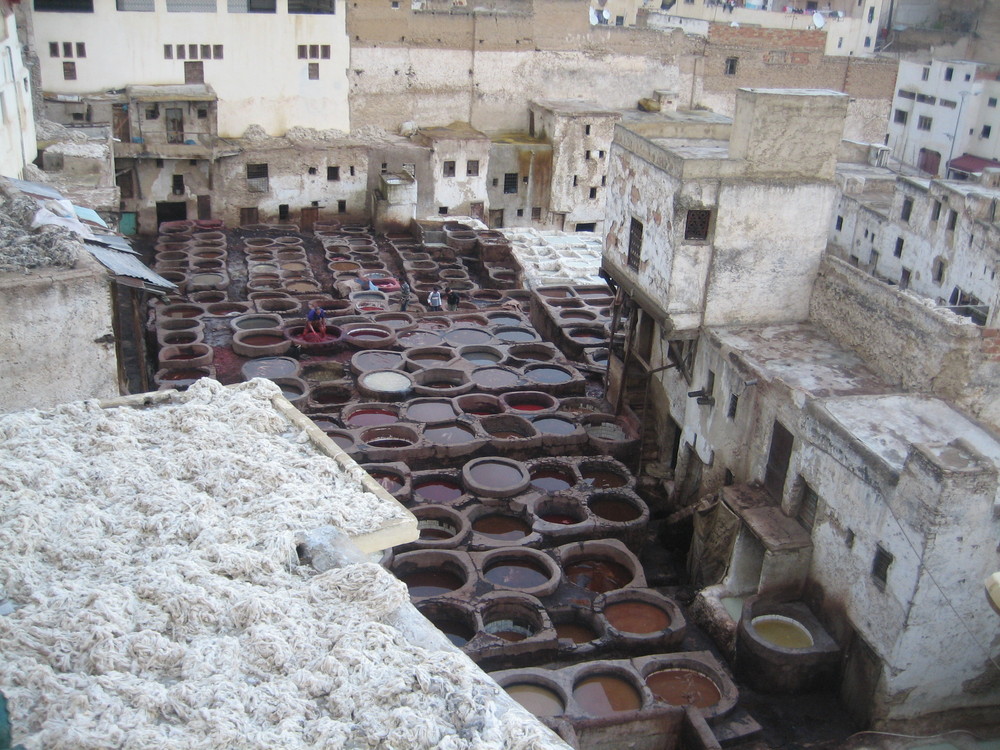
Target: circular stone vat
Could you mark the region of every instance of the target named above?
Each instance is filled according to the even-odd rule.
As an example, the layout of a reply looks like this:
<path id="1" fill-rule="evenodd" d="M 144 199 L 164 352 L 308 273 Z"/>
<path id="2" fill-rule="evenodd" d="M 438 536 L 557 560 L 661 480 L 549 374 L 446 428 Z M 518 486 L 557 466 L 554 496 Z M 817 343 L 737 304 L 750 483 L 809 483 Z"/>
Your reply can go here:
<path id="1" fill-rule="evenodd" d="M 519 344 L 510 346 L 508 352 L 511 357 L 527 362 L 550 362 L 555 356 L 555 350 L 548 345 L 541 343 L 530 343 L 528 344 Z"/>
<path id="2" fill-rule="evenodd" d="M 499 414 L 483 417 L 480 421 L 482 428 L 492 437 L 499 440 L 517 440 L 535 437 L 537 433 L 528 421 L 520 417 L 507 414 Z"/>
<path id="3" fill-rule="evenodd" d="M 512 682 L 503 686 L 504 690 L 518 703 L 529 712 L 538 717 L 555 717 L 564 713 L 565 709 L 564 701 L 555 689 L 531 682 L 522 681 L 520 682 Z"/>
<path id="4" fill-rule="evenodd" d="M 475 386 L 482 390 L 493 391 L 500 391 L 516 386 L 520 379 L 516 371 L 503 367 L 480 367 L 471 371 L 470 377 Z"/>
<path id="5" fill-rule="evenodd" d="M 393 312 L 389 313 L 382 313 L 374 315 L 372 320 L 380 325 L 384 325 L 396 331 L 410 329 L 416 325 L 414 318 L 410 315 L 404 312 Z"/>
<path id="6" fill-rule="evenodd" d="M 399 369 L 403 364 L 403 355 L 397 352 L 382 350 L 364 350 L 356 353 L 351 357 L 350 368 L 356 375 L 375 370 L 392 370 Z"/>
<path id="7" fill-rule="evenodd" d="M 159 336 L 159 340 L 162 345 L 177 346 L 181 346 L 203 342 L 203 333 L 200 331 L 168 331 L 163 333 Z"/>
<path id="8" fill-rule="evenodd" d="M 416 422 L 440 422 L 454 419 L 456 415 L 453 403 L 450 399 L 423 398 L 410 401 L 405 408 L 405 419 Z"/>
<path id="9" fill-rule="evenodd" d="M 314 293 L 322 291 L 322 287 L 318 281 L 307 279 L 297 279 L 286 282 L 283 287 L 291 294 L 305 294 Z"/>
<path id="10" fill-rule="evenodd" d="M 583 322 L 590 322 L 597 319 L 597 314 L 588 310 L 573 310 L 571 309 L 560 312 L 558 316 L 560 320 L 574 322 L 574 323 Z"/>
<path id="11" fill-rule="evenodd" d="M 664 607 L 658 606 L 650 601 L 643 601 L 635 599 L 621 598 L 604 605 L 603 613 L 609 624 L 621 633 L 638 634 L 643 635 L 660 633 L 668 628 L 672 622 L 671 614 Z"/>
<path id="12" fill-rule="evenodd" d="M 450 344 L 454 346 L 482 345 L 492 340 L 493 336 L 488 331 L 483 328 L 463 327 L 451 329 L 443 334 L 443 339 Z"/>
<path id="13" fill-rule="evenodd" d="M 593 326 L 579 326 L 568 329 L 567 334 L 572 341 L 584 347 L 602 345 L 607 345 L 607 337 L 603 327 Z"/>
<path id="14" fill-rule="evenodd" d="M 439 367 L 431 367 L 419 371 L 413 374 L 414 390 L 418 394 L 430 396 L 434 395 L 445 396 L 455 396 L 460 395 L 472 389 L 473 384 L 465 371 L 456 369 Z"/>
<path id="15" fill-rule="evenodd" d="M 500 350 L 493 347 L 483 346 L 463 346 L 457 351 L 460 358 L 474 365 L 491 365 L 496 364 L 504 359 L 504 354 Z"/>
<path id="16" fill-rule="evenodd" d="M 497 397 L 489 395 L 479 394 L 469 394 L 457 397 L 455 400 L 455 404 L 461 412 L 475 416 L 499 415 L 503 413 L 503 407 Z"/>
<path id="17" fill-rule="evenodd" d="M 514 314 L 503 312 L 490 312 L 485 315 L 490 325 L 507 326 L 523 326 L 525 321 L 522 317 Z"/>
<path id="18" fill-rule="evenodd" d="M 157 319 L 157 328 L 159 333 L 170 331 L 184 331 L 203 332 L 204 327 L 204 323 L 199 320 L 191 318 L 180 317 L 172 318 Z"/>
<path id="19" fill-rule="evenodd" d="M 218 302 L 206 305 L 206 313 L 210 315 L 219 316 L 245 315 L 253 310 L 251 303 L 235 302 Z"/>
<path id="20" fill-rule="evenodd" d="M 282 314 L 296 313 L 301 312 L 302 304 L 295 300 L 287 298 L 276 298 L 270 299 L 259 300 L 255 303 L 262 312 L 272 312 Z"/>
<path id="21" fill-rule="evenodd" d="M 551 395 L 536 391 L 517 391 L 507 393 L 500 396 L 501 401 L 510 412 L 517 414 L 526 415 L 555 410 L 558 406 L 558 401 Z"/>
<path id="22" fill-rule="evenodd" d="M 773 646 L 788 649 L 807 649 L 814 646 L 814 640 L 808 629 L 796 620 L 780 615 L 763 615 L 752 618 L 751 626 L 760 638 Z"/>
<path id="23" fill-rule="evenodd" d="M 636 711 L 642 707 L 642 694 L 638 687 L 624 674 L 589 672 L 586 676 L 576 682 L 573 689 L 573 698 L 585 714 L 595 718 L 623 712 Z"/>
<path id="24" fill-rule="evenodd" d="M 468 426 L 452 421 L 425 426 L 423 436 L 426 441 L 438 445 L 461 445 L 474 441 L 476 437 L 474 431 Z"/>
<path id="25" fill-rule="evenodd" d="M 342 378 L 344 374 L 344 367 L 342 363 L 334 361 L 313 361 L 301 366 L 301 376 L 306 379 L 318 383 L 324 383 Z"/>
<path id="26" fill-rule="evenodd" d="M 397 343 L 405 348 L 410 349 L 420 347 L 435 347 L 440 345 L 443 340 L 440 335 L 432 331 L 417 328 L 413 330 L 402 332 L 397 337 Z M 421 322 L 421 327 L 426 326 L 426 320 Z"/>
<path id="27" fill-rule="evenodd" d="M 368 428 L 361 433 L 360 438 L 363 442 L 373 447 L 382 448 L 407 448 L 417 443 L 419 439 L 418 434 L 411 428 L 398 424 Z"/>
<path id="28" fill-rule="evenodd" d="M 469 530 L 469 524 L 462 514 L 448 507 L 437 505 L 423 505 L 413 509 L 414 515 L 417 519 L 419 538 L 418 542 L 426 546 L 435 546 L 444 543 L 457 543 L 466 536 Z"/>
<path id="29" fill-rule="evenodd" d="M 523 516 L 511 513 L 497 512 L 485 509 L 486 510 L 473 520 L 471 524 L 472 530 L 476 533 L 493 541 L 520 541 L 532 533 L 531 526 Z"/>
<path id="30" fill-rule="evenodd" d="M 553 621 L 557 636 L 561 640 L 568 640 L 575 644 L 588 643 L 601 636 L 601 632 L 594 622 L 592 613 L 581 609 L 574 608 L 569 610 L 549 612 Z"/>
<path id="31" fill-rule="evenodd" d="M 655 671 L 645 677 L 646 684 L 657 699 L 674 706 L 692 706 L 702 710 L 716 706 L 722 700 L 722 692 L 713 680 L 702 672 L 690 668 L 672 667 Z"/>
<path id="32" fill-rule="evenodd" d="M 396 335 L 394 330 L 390 327 L 376 324 L 349 324 L 344 328 L 343 337 L 345 342 L 357 348 L 374 349 L 385 348 L 391 346 L 395 343 Z"/>
<path id="33" fill-rule="evenodd" d="M 542 297 L 549 299 L 558 299 L 572 297 L 574 293 L 570 287 L 557 286 L 551 287 L 542 287 L 537 289 L 537 293 Z"/>
<path id="34" fill-rule="evenodd" d="M 351 389 L 347 385 L 336 383 L 328 383 L 312 387 L 310 394 L 310 401 L 318 407 L 333 406 L 345 403 L 353 396 Z"/>
<path id="35" fill-rule="evenodd" d="M 233 337 L 232 346 L 234 353 L 246 357 L 270 357 L 279 356 L 287 352 L 292 343 L 282 333 L 272 329 L 251 330 L 237 331 Z"/>
<path id="36" fill-rule="evenodd" d="M 271 379 L 281 377 L 295 377 L 299 375 L 300 366 L 297 360 L 284 357 L 264 357 L 245 363 L 240 370 L 244 381 L 259 377 Z"/>
<path id="37" fill-rule="evenodd" d="M 320 353 L 331 351 L 338 343 L 341 336 L 341 331 L 338 327 L 327 324 L 323 334 L 306 331 L 305 325 L 292 325 L 284 327 L 284 335 L 290 343 L 294 342 L 303 352 Z"/>
<path id="38" fill-rule="evenodd" d="M 450 602 L 428 602 L 419 602 L 416 607 L 424 617 L 428 619 L 434 626 L 444 634 L 453 645 L 461 647 L 470 641 L 476 634 L 476 627 L 474 615 L 466 605 Z"/>
<path id="39" fill-rule="evenodd" d="M 574 377 L 572 373 L 565 368 L 554 365 L 530 365 L 524 368 L 524 374 L 526 379 L 536 383 L 548 385 L 556 385 L 565 383 L 571 381 Z"/>
<path id="40" fill-rule="evenodd" d="M 573 434 L 577 429 L 577 425 L 571 420 L 556 416 L 545 416 L 532 419 L 532 424 L 538 432 L 547 435 L 564 436 Z"/>
<path id="41" fill-rule="evenodd" d="M 440 346 L 429 346 L 412 348 L 405 351 L 402 356 L 406 369 L 411 372 L 433 367 L 442 367 L 455 359 L 455 353 L 451 348 Z"/>
<path id="42" fill-rule="evenodd" d="M 242 315 L 233 319 L 230 324 L 234 331 L 244 330 L 267 329 L 276 329 L 281 327 L 282 323 L 280 316 L 276 315 L 250 314 L 246 315 Z"/>
<path id="43" fill-rule="evenodd" d="M 489 553 L 483 564 L 483 577 L 495 586 L 529 592 L 538 593 L 546 589 L 554 589 L 558 584 L 558 570 L 549 557 L 540 552 L 527 549 L 510 549 Z"/>
<path id="44" fill-rule="evenodd" d="M 214 358 L 214 350 L 208 345 L 201 343 L 192 343 L 192 344 L 173 346 L 164 346 L 159 353 L 159 360 L 162 367 L 166 369 L 185 369 L 210 365 Z"/>
<path id="45" fill-rule="evenodd" d="M 541 522 L 563 526 L 574 525 L 587 520 L 587 515 L 579 501 L 571 497 L 551 497 L 538 502 L 534 508 L 534 513 Z"/>
<path id="46" fill-rule="evenodd" d="M 223 289 L 227 286 L 229 281 L 228 276 L 224 273 L 208 271 L 190 274 L 188 281 L 188 287 L 189 291 L 209 290 L 214 289 L 219 290 Z"/>
<path id="47" fill-rule="evenodd" d="M 509 642 L 519 642 L 535 635 L 545 627 L 539 612 L 525 602 L 507 599 L 499 599 L 488 605 L 482 615 L 484 632 Z"/>
<path id="48" fill-rule="evenodd" d="M 158 318 L 194 318 L 205 314 L 205 309 L 203 306 L 194 304 L 175 304 L 162 307 L 157 312 Z"/>
<path id="49" fill-rule="evenodd" d="M 471 460 L 462 467 L 462 480 L 465 487 L 474 494 L 484 497 L 507 497 L 521 493 L 529 486 L 530 476 L 524 464 L 510 459 L 498 457 L 485 457 Z"/>
<path id="50" fill-rule="evenodd" d="M 270 379 L 281 389 L 281 395 L 294 404 L 304 401 L 308 393 L 308 385 L 301 379 L 297 377 L 287 376 L 275 377 Z"/>
<path id="51" fill-rule="evenodd" d="M 467 579 L 467 571 L 451 559 L 434 559 L 443 552 L 425 561 L 417 559 L 408 559 L 404 567 L 409 569 L 405 572 L 396 572 L 397 576 L 408 587 L 411 598 L 423 598 L 451 593 L 465 586 Z M 427 553 L 417 552 L 411 553 L 414 557 Z"/>
<path id="52" fill-rule="evenodd" d="M 643 516 L 645 509 L 640 505 L 641 501 L 636 497 L 632 497 L 624 492 L 599 492 L 590 496 L 587 501 L 588 506 L 594 515 L 605 521 L 616 523 L 627 523 L 638 520 Z"/>
<path id="53" fill-rule="evenodd" d="M 582 461 L 578 467 L 585 484 L 596 489 L 610 489 L 624 487 L 630 483 L 630 477 L 624 474 L 612 462 L 594 461 Z"/>
<path id="54" fill-rule="evenodd" d="M 599 594 L 619 589 L 629 584 L 635 577 L 634 571 L 600 551 L 575 553 L 572 560 L 564 563 L 563 578 L 569 583 Z"/>
<path id="55" fill-rule="evenodd" d="M 571 468 L 566 464 L 543 463 L 530 468 L 530 482 L 531 486 L 546 493 L 550 493 L 568 490 L 578 482 Z"/>
<path id="56" fill-rule="evenodd" d="M 343 423 L 349 428 L 373 427 L 395 423 L 399 421 L 399 409 L 394 406 L 367 404 L 363 404 L 346 408 L 342 412 Z"/>
<path id="57" fill-rule="evenodd" d="M 496 329 L 495 337 L 499 340 L 506 343 L 522 343 L 539 340 L 537 335 L 531 328 L 516 326 L 501 326 Z"/>
<path id="58" fill-rule="evenodd" d="M 447 476 L 426 476 L 414 481 L 413 486 L 413 493 L 415 497 L 425 502 L 440 503 L 452 501 L 462 496 L 465 492 L 457 480 Z"/>
<path id="59" fill-rule="evenodd" d="M 420 325 L 428 330 L 443 331 L 451 328 L 453 322 L 449 318 L 441 316 L 427 316 L 420 321 Z"/>
<path id="60" fill-rule="evenodd" d="M 393 401 L 403 399 L 414 387 L 414 382 L 409 374 L 399 370 L 386 369 L 366 372 L 358 377 L 357 384 L 360 392 L 370 397 Z"/>

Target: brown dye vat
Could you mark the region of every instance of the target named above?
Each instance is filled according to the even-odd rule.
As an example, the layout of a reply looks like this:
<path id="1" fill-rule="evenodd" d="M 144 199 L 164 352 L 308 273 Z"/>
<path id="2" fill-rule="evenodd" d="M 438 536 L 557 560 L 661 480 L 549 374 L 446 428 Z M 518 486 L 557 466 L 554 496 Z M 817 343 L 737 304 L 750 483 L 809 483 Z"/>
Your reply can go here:
<path id="1" fill-rule="evenodd" d="M 451 423 L 443 425 L 438 425 L 431 427 L 426 427 L 423 434 L 425 439 L 436 444 L 443 445 L 456 445 L 470 442 L 475 439 L 474 433 L 468 428 L 456 423 Z"/>
<path id="2" fill-rule="evenodd" d="M 691 706 L 704 709 L 717 705 L 721 699 L 721 692 L 717 685 L 708 677 L 694 670 L 678 668 L 655 671 L 646 677 L 646 684 L 657 698 L 671 705 L 678 706 Z"/>
<path id="3" fill-rule="evenodd" d="M 413 492 L 417 495 L 426 500 L 437 503 L 453 500 L 463 494 L 463 490 L 459 484 L 450 480 L 440 479 L 435 479 L 414 485 Z"/>
<path id="4" fill-rule="evenodd" d="M 540 515 L 541 520 L 551 523 L 563 525 L 572 525 L 581 522 L 582 519 L 579 519 L 567 514 L 562 514 L 555 512 Z"/>
<path id="5" fill-rule="evenodd" d="M 561 368 L 539 366 L 526 371 L 525 376 L 529 379 L 536 382 L 548 384 L 559 384 L 567 382 L 572 379 L 572 375 L 567 371 Z"/>
<path id="6" fill-rule="evenodd" d="M 399 421 L 396 412 L 385 409 L 371 408 L 369 409 L 359 409 L 352 412 L 346 420 L 346 424 L 351 427 L 368 427 L 389 424 Z"/>
<path id="7" fill-rule="evenodd" d="M 399 475 L 388 472 L 380 471 L 370 471 L 369 475 L 386 490 L 391 493 L 395 492 L 403 487 L 404 484 Z M 420 538 L 423 538 L 422 533 Z"/>
<path id="8" fill-rule="evenodd" d="M 248 380 L 257 377 L 269 378 L 284 377 L 295 377 L 298 367 L 296 362 L 287 358 L 266 357 L 252 360 L 243 365 L 242 372 L 244 378 Z"/>
<path id="9" fill-rule="evenodd" d="M 642 705 L 641 695 L 634 686 L 624 679 L 616 676 L 604 674 L 586 678 L 575 686 L 573 692 L 574 699 L 587 714 L 594 717 L 606 716 L 613 713 L 638 710 Z"/>
<path id="10" fill-rule="evenodd" d="M 519 317 L 501 314 L 494 314 L 489 316 L 488 316 L 490 323 L 494 325 L 513 325 L 515 326 L 523 322 Z"/>
<path id="11" fill-rule="evenodd" d="M 595 639 L 598 635 L 593 629 L 588 626 L 578 622 L 568 622 L 566 623 L 556 624 L 555 628 L 558 638 L 571 640 L 575 643 L 586 643 Z"/>
<path id="12" fill-rule="evenodd" d="M 433 596 L 447 593 L 459 589 L 464 585 L 464 581 L 455 574 L 445 570 L 419 570 L 400 577 L 407 586 L 411 596 Z"/>
<path id="13" fill-rule="evenodd" d="M 568 435 L 573 433 L 576 428 L 575 424 L 567 420 L 555 417 L 544 417 L 532 421 L 533 426 L 541 433 L 557 435 Z"/>
<path id="14" fill-rule="evenodd" d="M 477 519 L 472 524 L 472 529 L 482 535 L 494 539 L 506 541 L 513 541 L 527 536 L 531 531 L 531 527 L 522 519 L 512 516 L 500 514 L 488 514 Z"/>
<path id="15" fill-rule="evenodd" d="M 474 637 L 475 633 L 471 628 L 461 623 L 449 620 L 438 621 L 431 618 L 431 621 L 449 640 L 454 645 L 458 647 L 464 646 L 470 640 Z"/>
<path id="16" fill-rule="evenodd" d="M 519 378 L 515 372 L 503 368 L 495 367 L 486 367 L 474 370 L 471 374 L 472 381 L 481 387 L 486 388 L 508 388 L 516 385 Z"/>
<path id="17" fill-rule="evenodd" d="M 353 446 L 354 442 L 351 436 L 343 433 L 335 432 L 327 432 L 328 435 L 333 442 L 340 448 L 345 450 Z"/>
<path id="18" fill-rule="evenodd" d="M 411 403 L 407 408 L 406 415 L 408 419 L 421 422 L 430 422 L 446 420 L 455 416 L 455 412 L 450 402 L 441 402 L 427 401 L 429 402 Z"/>
<path id="19" fill-rule="evenodd" d="M 518 589 L 525 589 L 537 587 L 549 580 L 549 573 L 531 561 L 525 560 L 517 560 L 509 558 L 491 566 L 484 571 L 484 577 L 493 584 Z"/>
<path id="20" fill-rule="evenodd" d="M 420 541 L 441 541 L 449 539 L 455 535 L 455 531 L 447 529 L 439 525 L 428 525 L 418 524 Z"/>
<path id="21" fill-rule="evenodd" d="M 560 715 L 564 712 L 565 707 L 560 697 L 553 690 L 537 685 L 529 683 L 513 683 L 504 687 L 505 691 L 518 703 L 529 712 L 538 717 L 552 717 Z"/>
<path id="22" fill-rule="evenodd" d="M 670 624 L 670 618 L 668 614 L 654 605 L 639 601 L 623 601 L 614 603 L 605 607 L 604 614 L 609 623 L 620 632 L 643 634 L 658 632 L 665 630 Z"/>
<path id="23" fill-rule="evenodd" d="M 639 518 L 642 514 L 641 510 L 629 502 L 609 497 L 596 497 L 587 502 L 591 510 L 597 515 L 606 520 L 614 522 L 628 522 Z"/>
<path id="24" fill-rule="evenodd" d="M 273 334 L 261 333 L 241 338 L 240 341 L 249 346 L 256 346 L 260 347 L 273 345 L 283 343 L 285 340 L 283 336 L 279 334 Z"/>
<path id="25" fill-rule="evenodd" d="M 515 431 L 495 430 L 488 430 L 489 434 L 496 438 L 505 439 L 518 439 L 526 437 L 524 434 Z"/>
<path id="26" fill-rule="evenodd" d="M 278 382 L 277 384 L 281 390 L 281 394 L 287 399 L 292 400 L 296 399 L 302 396 L 304 392 L 302 388 L 294 384 L 283 382 Z"/>
<path id="27" fill-rule="evenodd" d="M 473 396 L 460 397 L 456 402 L 460 410 L 465 413 L 477 416 L 486 416 L 502 414 L 504 410 L 494 398 L 490 396 L 471 395 Z"/>
<path id="28" fill-rule="evenodd" d="M 508 464 L 495 461 L 481 461 L 470 469 L 470 476 L 479 486 L 486 487 L 501 488 L 516 485 L 523 481 L 523 476 L 520 470 L 516 467 Z"/>
<path id="29" fill-rule="evenodd" d="M 536 469 L 531 472 L 531 485 L 547 492 L 555 492 L 567 489 L 571 487 L 575 484 L 575 477 L 568 472 L 558 469 L 553 468 L 551 469 Z"/>
<path id="30" fill-rule="evenodd" d="M 419 353 L 408 355 L 407 359 L 420 367 L 429 367 L 438 366 L 453 359 L 453 356 L 448 355 L 441 353 L 428 352 L 424 353 Z"/>
<path id="31" fill-rule="evenodd" d="M 177 369 L 173 370 L 166 370 L 159 376 L 159 380 L 164 381 L 191 380 L 202 378 L 207 376 L 207 371 L 202 369 Z"/>
<path id="32" fill-rule="evenodd" d="M 234 321 L 234 325 L 237 329 L 244 330 L 267 328 L 275 328 L 281 324 L 269 317 L 248 317 Z"/>
<path id="33" fill-rule="evenodd" d="M 567 581 L 581 587 L 597 593 L 603 593 L 621 588 L 630 582 L 635 576 L 624 566 L 611 560 L 588 558 L 571 563 L 564 568 L 564 576 Z"/>
<path id="34" fill-rule="evenodd" d="M 615 472 L 602 470 L 594 468 L 589 468 L 581 466 L 581 473 L 585 482 L 595 488 L 604 489 L 621 487 L 626 485 L 628 480 L 621 475 Z"/>

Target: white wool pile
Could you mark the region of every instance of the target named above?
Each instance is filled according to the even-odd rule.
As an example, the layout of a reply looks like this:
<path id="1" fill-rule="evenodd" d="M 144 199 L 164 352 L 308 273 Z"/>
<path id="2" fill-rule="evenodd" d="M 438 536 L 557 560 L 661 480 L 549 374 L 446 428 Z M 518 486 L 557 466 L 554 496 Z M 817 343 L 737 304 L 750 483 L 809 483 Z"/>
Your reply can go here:
<path id="1" fill-rule="evenodd" d="M 374 563 L 358 563 L 320 573 L 297 563 L 295 533 L 333 524 L 353 534 L 375 526 L 399 510 L 381 504 L 318 452 L 269 403 L 276 386 L 259 380 L 231 389 L 203 379 L 177 405 L 103 410 L 91 401 L 0 418 L 0 679 L 10 703 L 15 741 L 29 748 L 524 748 L 551 747 L 551 734 L 494 699 L 499 689 L 460 654 L 416 646 L 394 625 L 411 612 L 406 587 Z"/>

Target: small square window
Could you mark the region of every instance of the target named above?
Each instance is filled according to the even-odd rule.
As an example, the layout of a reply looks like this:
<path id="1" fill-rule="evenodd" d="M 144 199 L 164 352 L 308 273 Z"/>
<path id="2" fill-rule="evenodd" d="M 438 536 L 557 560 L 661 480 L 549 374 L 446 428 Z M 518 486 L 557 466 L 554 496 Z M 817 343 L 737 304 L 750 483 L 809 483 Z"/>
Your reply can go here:
<path id="1" fill-rule="evenodd" d="M 64 80 L 76 80 L 77 76 L 76 67 L 74 62 L 63 62 L 63 72 Z"/>
<path id="2" fill-rule="evenodd" d="M 932 127 L 933 119 L 930 117 L 921 115 L 918 119 L 918 129 L 925 131 L 930 131 Z"/>
<path id="3" fill-rule="evenodd" d="M 737 71 L 738 59 L 737 57 L 730 57 L 725 59 L 725 68 L 724 73 L 728 76 L 735 76 Z"/>
<path id="4" fill-rule="evenodd" d="M 856 536 L 854 531 L 852 529 L 848 528 L 845 534 L 845 545 L 848 549 L 853 548 Z"/>
<path id="5" fill-rule="evenodd" d="M 589 190 L 589 198 L 592 199 L 596 199 L 597 197 L 597 188 L 592 186 Z"/>
<path id="6" fill-rule="evenodd" d="M 307 171 L 309 175 L 316 175 L 318 171 L 316 167 L 309 167 Z"/>
<path id="7" fill-rule="evenodd" d="M 987 101 L 987 106 L 991 108 L 995 108 L 997 107 L 998 99 L 997 97 L 990 97 Z"/>
<path id="8" fill-rule="evenodd" d="M 837 231 L 841 231 L 843 227 L 843 216 L 838 215 L 836 220 L 835 229 Z"/>
<path id="9" fill-rule="evenodd" d="M 198 53 L 199 45 L 195 44 L 188 44 L 188 59 L 193 60 L 198 60 Z"/>
<path id="10" fill-rule="evenodd" d="M 50 57 L 56 58 L 60 57 L 59 44 L 58 42 L 49 42 L 49 53 Z"/>
<path id="11" fill-rule="evenodd" d="M 585 135 L 591 135 L 591 126 L 592 125 L 589 124 L 585 125 Z"/>
<path id="12" fill-rule="evenodd" d="M 319 207 L 319 201 L 311 201 L 311 206 L 314 207 Z"/>
<path id="13" fill-rule="evenodd" d="M 207 44 L 201 44 L 200 47 L 200 56 L 202 60 L 208 59 L 212 59 L 212 50 L 211 45 Z"/>
<path id="14" fill-rule="evenodd" d="M 314 62 L 310 62 L 308 65 L 308 80 L 319 80 L 320 76 L 319 63 Z"/>
<path id="15" fill-rule="evenodd" d="M 443 162 L 443 177 L 455 177 L 456 171 L 456 162 L 451 160 Z"/>
<path id="16" fill-rule="evenodd" d="M 448 207 L 446 206 L 440 206 L 438 210 L 439 215 L 447 215 L 448 213 Z"/>
<path id="17" fill-rule="evenodd" d="M 641 258 L 643 239 L 643 223 L 633 217 L 630 223 L 627 262 L 628 267 L 633 270 L 639 270 Z"/>
<path id="18" fill-rule="evenodd" d="M 523 184 L 528 185 L 529 183 L 529 178 L 528 176 L 524 176 L 522 179 Z"/>
<path id="19" fill-rule="evenodd" d="M 894 123 L 899 124 L 905 125 L 907 121 L 908 117 L 908 113 L 904 110 L 896 109 L 894 113 Z"/>
<path id="20" fill-rule="evenodd" d="M 986 139 L 990 138 L 992 129 L 990 125 L 984 125 L 981 131 L 980 138 Z"/>
<path id="21" fill-rule="evenodd" d="M 517 208 L 516 213 L 517 217 L 523 217 L 524 215 L 524 210 L 521 208 Z"/>
<path id="22" fill-rule="evenodd" d="M 176 174 L 172 176 L 172 193 L 175 195 L 184 195 L 184 176 Z"/>
<path id="23" fill-rule="evenodd" d="M 346 213 L 347 208 L 347 204 L 346 200 L 338 200 L 337 205 L 338 213 L 341 214 Z"/>
<path id="24" fill-rule="evenodd" d="M 869 47 L 871 46 L 871 37 L 866 36 L 864 42 L 864 47 L 868 48 Z"/>
<path id="25" fill-rule="evenodd" d="M 900 219 L 905 222 L 909 221 L 911 216 L 914 203 L 913 199 L 907 196 L 903 201 L 901 210 Z"/>
<path id="26" fill-rule="evenodd" d="M 532 207 L 531 212 L 531 216 L 532 220 L 539 221 L 541 218 L 541 207 L 535 206 L 537 207 Z"/>
<path id="27" fill-rule="evenodd" d="M 606 181 L 607 179 L 605 174 L 601 179 L 601 185 L 602 187 L 606 186 Z"/>
<path id="28" fill-rule="evenodd" d="M 310 59 L 319 59 L 319 44 L 312 44 L 308 46 L 309 56 Z"/>
<path id="29" fill-rule="evenodd" d="M 175 49 L 176 59 L 181 60 L 186 60 L 186 49 L 185 45 L 179 44 L 175 45 Z"/>
<path id="30" fill-rule="evenodd" d="M 173 46 L 167 43 L 164 47 L 164 59 L 173 59 Z"/>
<path id="31" fill-rule="evenodd" d="M 884 591 L 887 581 L 888 571 L 894 560 L 893 555 L 887 551 L 880 545 L 876 545 L 876 550 L 872 565 L 871 574 L 877 588 Z"/>
<path id="32" fill-rule="evenodd" d="M 950 67 L 946 67 L 944 74 L 944 80 L 949 82 L 953 80 L 954 68 Z"/>
<path id="33" fill-rule="evenodd" d="M 73 58 L 73 44 L 70 42 L 63 42 L 62 45 L 63 57 L 69 58 Z"/>
<path id="34" fill-rule="evenodd" d="M 197 119 L 208 119 L 208 110 L 200 107 L 197 111 Z"/>
<path id="35" fill-rule="evenodd" d="M 320 59 L 330 59 L 331 55 L 331 47 L 328 43 L 320 46 Z"/>
<path id="36" fill-rule="evenodd" d="M 590 150 L 586 150 L 585 153 L 585 160 L 590 160 L 591 158 L 591 152 Z"/>
<path id="37" fill-rule="evenodd" d="M 467 163 L 467 171 L 466 169 L 467 176 L 473 177 L 479 175 L 479 160 L 468 160 Z"/>
<path id="38" fill-rule="evenodd" d="M 223 59 L 223 45 L 217 44 L 212 46 L 212 55 L 213 59 L 219 60 Z"/>
<path id="39" fill-rule="evenodd" d="M 685 232 L 684 236 L 686 240 L 690 240 L 703 241 L 708 239 L 711 216 L 711 210 L 689 210 L 686 217 Z"/>
<path id="40" fill-rule="evenodd" d="M 86 58 L 86 47 L 85 43 L 81 42 L 77 42 L 75 46 L 76 48 L 76 54 L 77 58 Z"/>
<path id="41" fill-rule="evenodd" d="M 308 49 L 307 45 L 297 45 L 297 53 L 298 59 L 308 59 Z"/>
<path id="42" fill-rule="evenodd" d="M 900 258 L 902 255 L 904 244 L 904 239 L 901 237 L 897 237 L 893 254 L 895 258 Z"/>
<path id="43" fill-rule="evenodd" d="M 504 178 L 504 194 L 516 194 L 518 191 L 518 173 L 505 173 Z"/>
<path id="44" fill-rule="evenodd" d="M 159 107 L 155 105 L 146 109 L 145 114 L 145 119 L 150 120 L 154 120 L 158 119 L 159 115 Z"/>
<path id="45" fill-rule="evenodd" d="M 163 168 L 164 166 L 164 160 L 165 159 L 159 158 L 155 160 L 155 166 L 158 168 Z"/>
<path id="46" fill-rule="evenodd" d="M 497 187 L 499 183 L 499 179 L 497 178 L 492 178 L 491 185 L 492 183 L 492 187 Z"/>
<path id="47" fill-rule="evenodd" d="M 340 170 L 339 166 L 327 166 L 327 181 L 340 181 Z"/>

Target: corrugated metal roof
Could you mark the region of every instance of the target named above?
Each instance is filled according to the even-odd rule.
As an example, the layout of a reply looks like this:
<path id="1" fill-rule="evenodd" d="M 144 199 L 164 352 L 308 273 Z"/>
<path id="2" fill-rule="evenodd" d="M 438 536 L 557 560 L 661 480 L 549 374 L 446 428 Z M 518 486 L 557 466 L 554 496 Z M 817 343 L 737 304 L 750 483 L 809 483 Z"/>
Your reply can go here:
<path id="1" fill-rule="evenodd" d="M 15 187 L 23 193 L 37 199 L 40 198 L 46 200 L 54 199 L 59 200 L 65 197 L 52 187 L 41 183 L 26 181 L 14 178 L 6 178 Z"/>
<path id="2" fill-rule="evenodd" d="M 112 249 L 138 256 L 138 251 L 134 250 L 128 240 L 123 237 L 115 235 L 109 235 L 95 234 L 93 238 L 86 241 L 106 246 Z"/>
<path id="3" fill-rule="evenodd" d="M 84 243 L 88 251 L 103 265 L 116 275 L 137 279 L 147 285 L 163 291 L 176 289 L 176 285 L 161 276 L 150 269 L 135 255 L 109 248 L 88 240 Z"/>

